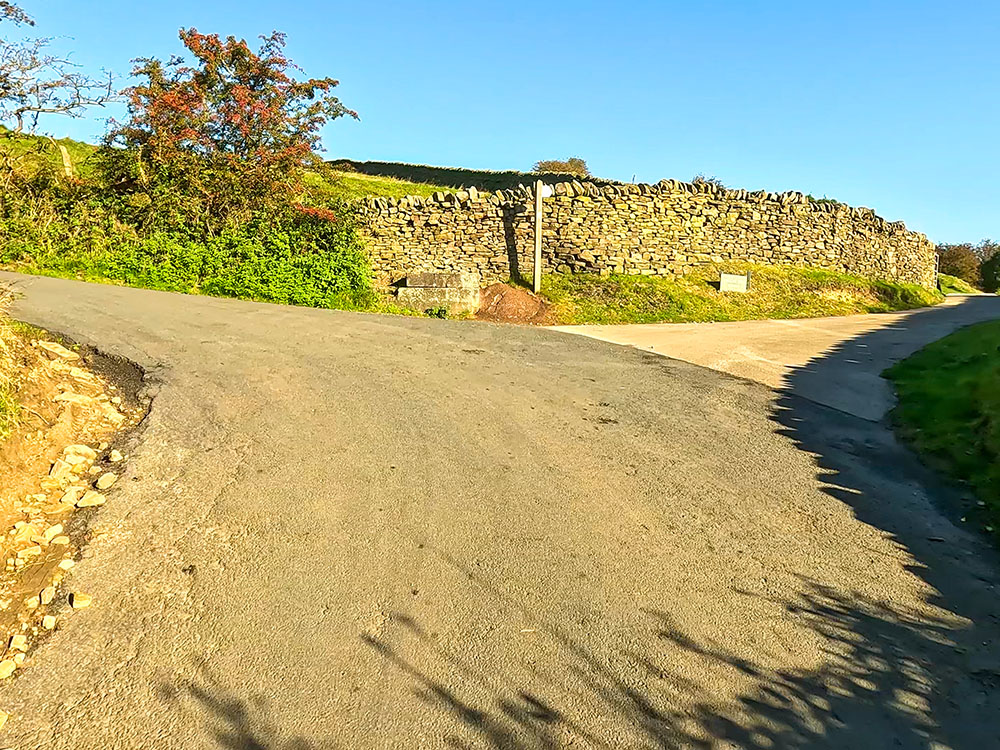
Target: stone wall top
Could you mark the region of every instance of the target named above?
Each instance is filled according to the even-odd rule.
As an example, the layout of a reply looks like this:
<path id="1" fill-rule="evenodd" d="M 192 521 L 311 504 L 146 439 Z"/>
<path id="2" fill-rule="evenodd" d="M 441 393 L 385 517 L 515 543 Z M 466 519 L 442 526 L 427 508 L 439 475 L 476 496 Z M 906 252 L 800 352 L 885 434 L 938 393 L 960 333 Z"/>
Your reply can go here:
<path id="1" fill-rule="evenodd" d="M 814 199 L 800 192 L 790 191 L 779 193 L 726 188 L 705 182 L 692 183 L 671 179 L 666 179 L 654 184 L 637 183 L 598 184 L 588 181 L 571 180 L 550 185 L 554 197 L 559 197 L 614 200 L 626 196 L 666 196 L 673 194 L 704 195 L 710 200 L 766 204 L 771 203 L 783 206 L 798 205 L 807 207 L 810 211 L 854 217 L 868 222 L 881 231 L 908 231 L 926 241 L 925 234 L 908 230 L 902 221 L 891 222 L 877 215 L 873 209 L 866 207 L 854 207 L 835 201 Z M 534 200 L 534 186 L 520 185 L 513 189 L 486 191 L 471 187 L 459 190 L 438 191 L 429 196 L 408 195 L 401 198 L 373 197 L 362 199 L 361 206 L 367 211 L 381 213 L 400 208 L 413 208 L 432 205 L 444 208 L 457 208 L 479 203 L 487 203 L 495 205 L 527 203 Z"/>

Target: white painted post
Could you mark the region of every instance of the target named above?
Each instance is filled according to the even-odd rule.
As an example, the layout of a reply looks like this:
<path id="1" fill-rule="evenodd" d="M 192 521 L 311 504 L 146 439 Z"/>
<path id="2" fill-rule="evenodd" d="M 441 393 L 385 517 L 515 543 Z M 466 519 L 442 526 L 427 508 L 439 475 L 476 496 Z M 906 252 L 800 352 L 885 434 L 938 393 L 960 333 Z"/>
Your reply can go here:
<path id="1" fill-rule="evenodd" d="M 543 182 L 537 179 L 535 187 L 535 207 L 534 230 L 533 286 L 533 291 L 536 295 L 540 291 L 541 279 L 542 245 L 542 212 Z"/>

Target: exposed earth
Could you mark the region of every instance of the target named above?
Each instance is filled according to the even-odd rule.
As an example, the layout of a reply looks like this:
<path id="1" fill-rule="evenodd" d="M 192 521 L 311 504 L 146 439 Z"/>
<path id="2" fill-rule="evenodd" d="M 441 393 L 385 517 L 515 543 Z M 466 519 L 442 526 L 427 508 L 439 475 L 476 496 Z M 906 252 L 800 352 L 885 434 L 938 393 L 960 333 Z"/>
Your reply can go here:
<path id="1" fill-rule="evenodd" d="M 105 499 L 103 492 L 116 483 L 118 464 L 124 457 L 107 443 L 139 416 L 132 404 L 126 405 L 115 387 L 86 367 L 87 356 L 45 338 L 5 336 L 19 375 L 17 399 L 20 411 L 15 429 L 0 443 L 0 551 L 5 564 L 0 574 L 0 634 L 4 645 L 0 655 L 0 679 L 8 680 L 34 665 L 28 654 L 85 601 L 89 594 L 62 585 L 66 572 L 74 567 L 89 536 L 88 522 Z M 9 716 L 0 709 L 0 727 Z"/>
<path id="2" fill-rule="evenodd" d="M 18 748 L 235 748 L 432 747 L 994 748 L 1000 711 L 1000 562 L 991 546 L 948 521 L 936 505 L 962 493 L 925 472 L 884 426 L 802 398 L 792 378 L 782 391 L 678 360 L 539 328 L 329 312 L 2 274 L 24 292 L 14 315 L 142 365 L 152 406 L 123 475 L 93 522 L 100 531 L 70 579 L 94 599 L 34 651 L 32 667 L 0 688 L 0 705 L 12 714 L 0 742 Z"/>
<path id="3" fill-rule="evenodd" d="M 553 322 L 549 304 L 541 298 L 522 288 L 511 284 L 495 283 L 481 290 L 481 306 L 476 314 L 477 318 L 484 321 L 542 325 Z"/>

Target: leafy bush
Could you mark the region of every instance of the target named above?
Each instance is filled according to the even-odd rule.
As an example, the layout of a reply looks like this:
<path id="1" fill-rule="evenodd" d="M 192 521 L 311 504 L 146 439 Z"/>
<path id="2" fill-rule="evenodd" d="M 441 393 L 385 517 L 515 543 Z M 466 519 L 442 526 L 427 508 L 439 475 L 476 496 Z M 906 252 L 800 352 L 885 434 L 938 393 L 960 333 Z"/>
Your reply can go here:
<path id="1" fill-rule="evenodd" d="M 978 286 L 981 282 L 981 262 L 972 245 L 967 243 L 952 245 L 939 245 L 939 272 L 956 277 L 973 286 Z"/>
<path id="2" fill-rule="evenodd" d="M 283 52 L 286 37 L 278 32 L 262 38 L 260 49 L 254 53 L 244 40 L 208 35 L 190 29 L 179 32 L 193 65 L 178 56 L 165 63 L 152 57 L 138 60 L 132 75 L 146 80 L 126 90 L 130 116 L 125 124 L 113 124 L 97 159 L 106 186 L 156 210 L 133 214 L 132 221 L 149 216 L 201 228 L 208 235 L 247 221 L 260 212 L 283 212 L 303 196 L 306 169 L 319 170 L 326 168 L 313 151 L 319 145 L 319 131 L 329 120 L 357 114 L 343 106 L 331 92 L 338 82 L 331 78 L 296 80 L 292 74 L 296 68 Z"/>
<path id="3" fill-rule="evenodd" d="M 88 170 L 78 172 L 67 147 L 51 140 L 6 132 L 0 151 L 0 264 L 39 273 L 112 281 L 152 288 L 321 307 L 369 308 L 380 299 L 372 288 L 370 268 L 353 223 L 353 212 L 333 195 L 308 190 L 307 179 L 325 168 L 314 154 L 319 129 L 326 121 L 350 113 L 330 93 L 337 81 L 327 78 L 301 81 L 291 77 L 295 66 L 281 53 L 285 38 L 277 32 L 265 38 L 258 54 L 251 51 L 245 41 L 200 34 L 192 29 L 180 34 L 195 63 L 141 59 L 136 71 L 146 82 L 129 90 L 129 121 L 114 127 L 102 147 L 88 158 Z"/>
<path id="4" fill-rule="evenodd" d="M 319 307 L 357 309 L 369 307 L 377 301 L 366 256 L 353 227 L 348 221 L 320 221 L 307 218 L 275 224 L 258 221 L 227 230 L 214 237 L 203 239 L 177 232 L 157 232 L 140 237 L 133 230 L 108 218 L 92 217 L 90 221 L 80 221 L 80 231 L 73 231 L 73 221 L 51 224 L 43 229 L 22 220 L 0 221 L 0 238 L 4 239 L 0 262 L 33 272 L 111 280 L 148 288 Z"/>
<path id="5" fill-rule="evenodd" d="M 1000 291 L 1000 252 L 996 252 L 982 264 L 981 269 L 982 286 L 985 291 L 993 293 Z"/>
<path id="6" fill-rule="evenodd" d="M 575 175 L 581 178 L 586 178 L 590 176 L 590 172 L 585 160 L 577 157 L 572 157 L 566 160 L 543 160 L 536 162 L 533 168 L 533 172 L 543 172 L 566 173 Z"/>

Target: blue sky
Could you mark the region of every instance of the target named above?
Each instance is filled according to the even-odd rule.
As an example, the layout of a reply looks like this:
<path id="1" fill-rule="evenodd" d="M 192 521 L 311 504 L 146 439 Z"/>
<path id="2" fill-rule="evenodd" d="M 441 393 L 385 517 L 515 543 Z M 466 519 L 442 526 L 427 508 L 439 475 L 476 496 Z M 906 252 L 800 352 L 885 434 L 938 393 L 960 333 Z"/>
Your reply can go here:
<path id="1" fill-rule="evenodd" d="M 718 176 L 729 186 L 778 191 L 792 189 L 871 207 L 890 220 L 900 219 L 937 241 L 974 241 L 1000 232 L 1000 3 L 887 0 L 880 2 L 705 2 L 553 0 L 530 2 L 279 2 L 215 0 L 159 2 L 24 0 L 39 25 L 26 33 L 57 37 L 56 46 L 86 68 L 106 67 L 127 77 L 132 57 L 169 55 L 181 51 L 176 32 L 181 26 L 251 38 L 278 28 L 289 35 L 289 53 L 310 75 L 338 77 L 342 101 L 361 115 L 360 122 L 337 120 L 323 133 L 328 155 L 493 169 L 529 169 L 537 159 L 580 156 L 601 177 L 652 182 L 667 177 L 689 179 L 699 172 Z M 80 121 L 48 120 L 52 134 L 94 139 L 103 131 L 104 113 Z"/>

